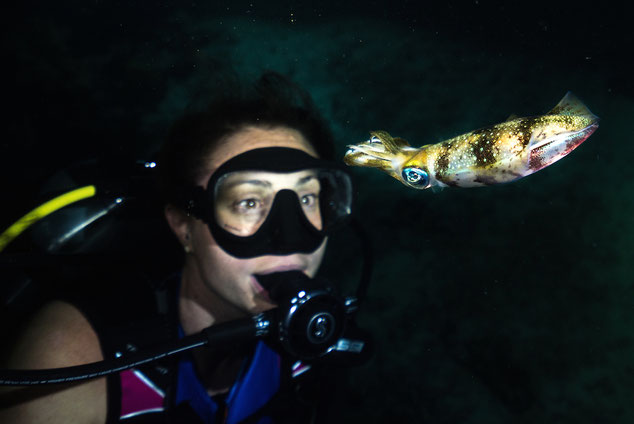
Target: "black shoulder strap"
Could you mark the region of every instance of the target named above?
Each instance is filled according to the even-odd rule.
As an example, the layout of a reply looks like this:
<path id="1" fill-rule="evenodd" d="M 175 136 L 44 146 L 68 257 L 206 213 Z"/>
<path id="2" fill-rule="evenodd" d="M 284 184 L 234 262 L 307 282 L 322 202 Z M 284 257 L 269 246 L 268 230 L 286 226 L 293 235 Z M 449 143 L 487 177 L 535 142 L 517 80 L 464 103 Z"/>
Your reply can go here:
<path id="1" fill-rule="evenodd" d="M 150 282 L 142 273 L 130 273 L 126 275 L 121 275 L 118 280 L 96 282 L 91 291 L 86 287 L 75 287 L 63 298 L 75 306 L 83 313 L 95 330 L 99 338 L 104 359 L 109 359 L 154 346 L 177 338 L 177 315 L 176 304 L 179 275 L 173 275 L 158 283 Z M 176 355 L 141 366 L 139 370 L 166 394 L 166 399 L 171 398 L 171 387 L 174 380 Z M 121 382 L 119 373 L 108 375 L 108 415 L 107 422 L 118 422 L 121 408 Z"/>

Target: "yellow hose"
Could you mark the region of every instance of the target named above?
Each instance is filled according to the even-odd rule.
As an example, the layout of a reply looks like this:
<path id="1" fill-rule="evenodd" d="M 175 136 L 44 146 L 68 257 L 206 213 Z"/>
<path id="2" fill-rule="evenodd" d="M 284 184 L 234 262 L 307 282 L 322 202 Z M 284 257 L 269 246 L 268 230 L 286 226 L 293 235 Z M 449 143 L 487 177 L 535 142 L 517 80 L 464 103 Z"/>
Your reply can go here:
<path id="1" fill-rule="evenodd" d="M 83 199 L 91 197 L 96 194 L 96 190 L 95 186 L 91 185 L 78 188 L 63 194 L 48 201 L 30 211 L 4 231 L 0 236 L 0 252 L 20 234 L 36 222 L 50 214 L 68 205 Z"/>

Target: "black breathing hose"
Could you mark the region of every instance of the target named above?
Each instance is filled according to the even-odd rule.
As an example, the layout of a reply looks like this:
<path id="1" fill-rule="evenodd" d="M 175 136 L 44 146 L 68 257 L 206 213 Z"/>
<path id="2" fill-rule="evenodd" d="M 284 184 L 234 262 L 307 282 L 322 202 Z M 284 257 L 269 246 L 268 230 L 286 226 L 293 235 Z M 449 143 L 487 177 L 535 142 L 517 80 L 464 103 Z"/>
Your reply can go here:
<path id="1" fill-rule="evenodd" d="M 362 251 L 362 266 L 360 282 L 357 288 L 356 295 L 358 302 L 361 303 L 365 300 L 372 275 L 373 255 L 371 240 L 362 224 L 354 216 L 350 221 L 350 225 L 355 232 L 359 240 Z"/>
<path id="2" fill-rule="evenodd" d="M 230 342 L 235 343 L 267 335 L 270 322 L 268 319 L 270 311 L 253 317 L 219 324 L 207 328 L 196 334 L 188 336 L 156 348 L 133 353 L 116 358 L 88 364 L 63 368 L 32 370 L 14 370 L 4 369 L 0 370 L 0 385 L 8 385 L 17 386 L 68 383 L 100 377 L 115 373 L 166 357 L 174 355 L 197 347 Z"/>

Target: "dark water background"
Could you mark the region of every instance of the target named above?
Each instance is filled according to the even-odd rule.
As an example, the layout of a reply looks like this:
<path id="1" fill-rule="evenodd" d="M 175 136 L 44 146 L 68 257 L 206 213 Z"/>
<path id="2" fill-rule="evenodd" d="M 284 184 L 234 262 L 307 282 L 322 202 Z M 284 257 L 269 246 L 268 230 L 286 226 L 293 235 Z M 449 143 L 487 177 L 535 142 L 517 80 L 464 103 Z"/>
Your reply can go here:
<path id="1" fill-rule="evenodd" d="M 170 123 L 190 101 L 204 92 L 214 71 L 228 66 L 252 78 L 267 68 L 282 72 L 308 89 L 333 126 L 341 156 L 347 144 L 367 139 L 369 130 L 384 129 L 417 145 L 432 143 L 506 119 L 512 112 L 520 116 L 546 113 L 570 89 L 601 119 L 600 129 L 566 159 L 517 183 L 489 188 L 416 192 L 373 170 L 355 169 L 360 217 L 372 234 L 376 265 L 369 298 L 358 319 L 375 334 L 378 349 L 372 362 L 350 372 L 338 404 L 342 422 L 523 423 L 634 423 L 634 265 L 634 176 L 632 32 L 627 13 L 608 2 L 596 3 L 454 1 L 442 2 L 253 2 L 115 2 L 93 1 L 26 2 L 3 7 L 3 107 L 0 147 L 1 227 L 6 226 L 34 206 L 34 193 L 53 172 L 76 161 L 115 153 L 140 158 L 149 157 L 163 138 Z M 344 284 L 352 285 L 358 269 L 358 245 L 346 235 L 333 238 L 333 254 L 325 268 L 337 271 Z"/>

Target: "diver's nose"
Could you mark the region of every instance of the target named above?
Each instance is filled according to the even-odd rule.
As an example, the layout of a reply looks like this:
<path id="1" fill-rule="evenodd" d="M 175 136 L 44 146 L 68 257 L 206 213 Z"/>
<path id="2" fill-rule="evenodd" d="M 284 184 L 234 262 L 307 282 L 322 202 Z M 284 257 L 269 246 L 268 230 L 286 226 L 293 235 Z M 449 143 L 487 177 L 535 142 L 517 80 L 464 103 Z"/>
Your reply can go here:
<path id="1" fill-rule="evenodd" d="M 307 253 L 314 252 L 322 243 L 325 237 L 323 233 L 313 226 L 305 215 L 296 192 L 290 189 L 286 189 L 278 192 L 273 202 L 273 204 L 262 230 L 266 237 L 266 242 L 268 245 L 268 250 L 274 255 L 287 255 L 297 253 Z"/>
<path id="2" fill-rule="evenodd" d="M 306 224 L 303 211 L 300 206 L 298 196 L 293 190 L 283 190 L 278 193 L 278 206 L 277 210 L 270 211 L 278 216 L 273 217 L 275 224 L 272 233 L 272 243 L 279 248 L 279 250 L 285 253 L 293 253 L 297 246 L 302 244 L 302 239 L 304 232 L 300 231 Z"/>

